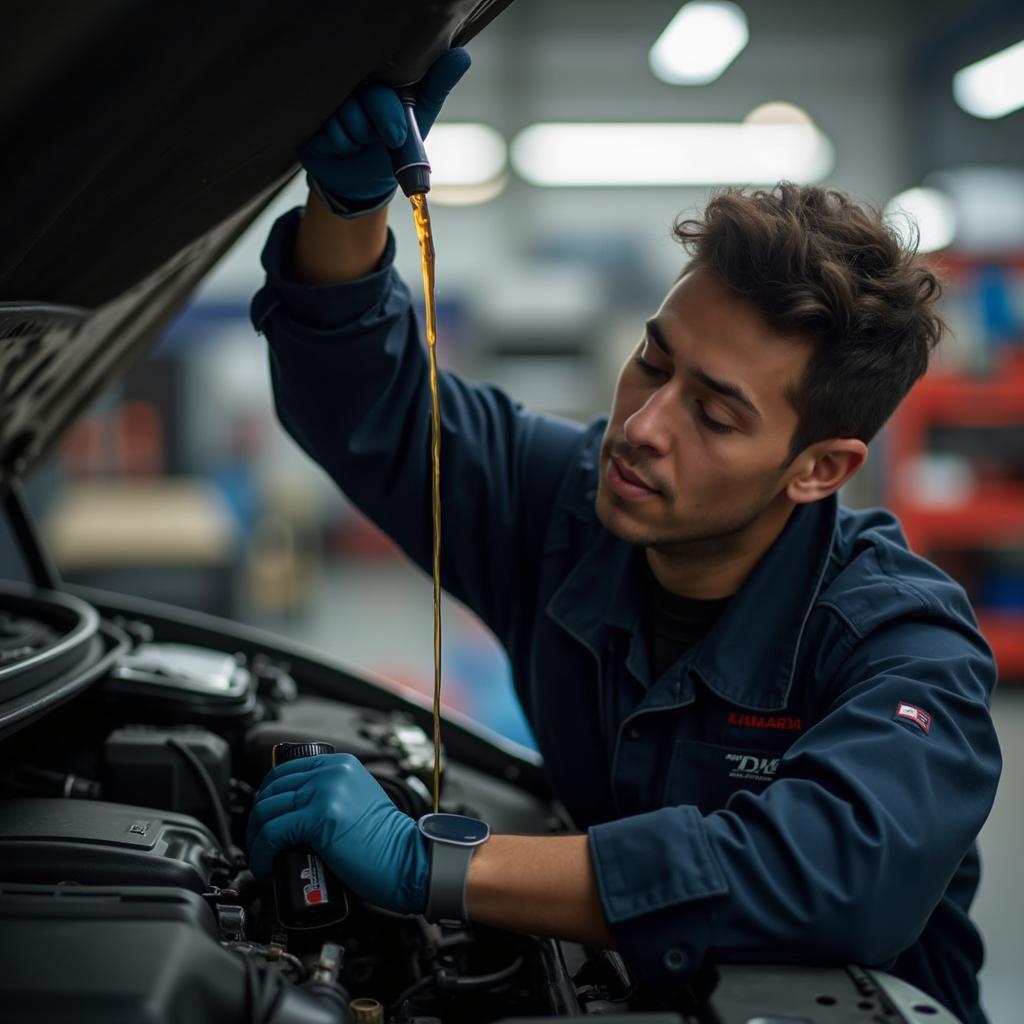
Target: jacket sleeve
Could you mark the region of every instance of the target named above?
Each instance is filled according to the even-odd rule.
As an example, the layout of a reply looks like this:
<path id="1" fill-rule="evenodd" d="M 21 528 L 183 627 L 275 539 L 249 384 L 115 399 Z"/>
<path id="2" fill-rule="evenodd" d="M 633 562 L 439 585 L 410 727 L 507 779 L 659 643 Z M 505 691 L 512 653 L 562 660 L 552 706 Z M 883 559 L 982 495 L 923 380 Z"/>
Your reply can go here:
<path id="1" fill-rule="evenodd" d="M 717 962 L 855 962 L 872 966 L 889 962 L 916 940 L 986 818 L 993 802 L 1001 761 L 987 701 L 994 681 L 991 655 L 978 634 L 927 621 L 902 620 L 831 650 L 835 699 L 824 715 L 782 757 L 775 780 L 761 793 L 735 792 L 724 808 L 702 816 L 694 806 L 671 806 L 589 829 L 591 855 L 609 928 L 631 968 L 657 991 L 670 994 L 705 957 Z M 896 714 L 903 702 L 925 710 L 929 729 Z"/>
<path id="2" fill-rule="evenodd" d="M 271 377 L 276 411 L 285 429 L 331 476 L 355 505 L 395 540 L 416 563 L 429 573 L 432 563 L 430 412 L 427 356 L 406 286 L 393 269 L 394 239 L 389 233 L 388 247 L 376 272 L 353 282 L 330 286 L 306 286 L 290 280 L 288 271 L 299 214 L 293 210 L 275 223 L 261 258 L 268 277 L 252 303 L 253 323 L 269 340 Z M 526 413 L 499 389 L 469 383 L 444 370 L 440 373 L 442 528 L 442 582 L 446 590 L 472 608 L 506 642 L 517 607 L 523 606 L 529 571 L 537 562 L 548 517 L 564 467 L 583 436 L 580 425 Z"/>

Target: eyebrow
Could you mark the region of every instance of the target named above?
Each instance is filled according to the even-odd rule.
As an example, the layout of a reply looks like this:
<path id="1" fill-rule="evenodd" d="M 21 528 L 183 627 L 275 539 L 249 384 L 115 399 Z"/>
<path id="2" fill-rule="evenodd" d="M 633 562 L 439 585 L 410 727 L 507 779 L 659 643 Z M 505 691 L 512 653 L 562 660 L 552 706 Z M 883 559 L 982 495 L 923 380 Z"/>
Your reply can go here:
<path id="1" fill-rule="evenodd" d="M 691 368 L 687 371 L 691 377 L 718 394 L 737 402 L 758 421 L 762 419 L 761 414 L 753 402 L 738 385 L 715 378 L 700 369 Z M 672 350 L 659 324 L 653 319 L 645 321 L 645 328 L 648 336 L 663 353 L 670 357 L 674 356 Z"/>

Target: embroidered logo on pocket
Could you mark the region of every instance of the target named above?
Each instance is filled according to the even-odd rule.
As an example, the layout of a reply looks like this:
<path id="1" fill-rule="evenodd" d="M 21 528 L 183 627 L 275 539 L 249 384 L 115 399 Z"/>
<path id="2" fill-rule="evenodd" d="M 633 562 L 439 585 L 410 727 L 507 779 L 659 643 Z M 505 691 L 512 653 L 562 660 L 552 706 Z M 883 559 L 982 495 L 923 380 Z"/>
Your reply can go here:
<path id="1" fill-rule="evenodd" d="M 905 702 L 900 701 L 897 706 L 894 718 L 912 722 L 916 725 L 926 734 L 930 733 L 931 719 L 931 715 L 920 708 Z"/>
<path id="2" fill-rule="evenodd" d="M 765 730 L 802 731 L 802 718 L 785 715 L 766 716 L 749 713 L 729 712 L 727 716 L 727 724 L 754 729 Z"/>
<path id="3" fill-rule="evenodd" d="M 725 760 L 735 765 L 729 773 L 729 778 L 748 781 L 767 782 L 772 781 L 779 767 L 780 759 L 759 757 L 755 755 L 731 753 L 726 753 Z"/>

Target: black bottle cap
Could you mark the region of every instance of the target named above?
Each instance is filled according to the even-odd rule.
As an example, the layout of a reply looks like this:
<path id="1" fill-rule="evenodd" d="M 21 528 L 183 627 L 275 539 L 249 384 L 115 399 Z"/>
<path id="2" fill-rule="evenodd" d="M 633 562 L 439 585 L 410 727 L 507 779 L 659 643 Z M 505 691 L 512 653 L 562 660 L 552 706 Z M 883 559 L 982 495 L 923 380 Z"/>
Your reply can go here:
<path id="1" fill-rule="evenodd" d="M 412 164 L 396 172 L 396 178 L 405 196 L 410 197 L 415 194 L 426 193 L 430 191 L 430 166 L 426 164 Z"/>
<path id="2" fill-rule="evenodd" d="M 335 753 L 336 749 L 333 744 L 326 742 L 310 741 L 308 742 L 281 742 L 274 745 L 272 752 L 272 763 L 274 767 L 299 758 Z"/>

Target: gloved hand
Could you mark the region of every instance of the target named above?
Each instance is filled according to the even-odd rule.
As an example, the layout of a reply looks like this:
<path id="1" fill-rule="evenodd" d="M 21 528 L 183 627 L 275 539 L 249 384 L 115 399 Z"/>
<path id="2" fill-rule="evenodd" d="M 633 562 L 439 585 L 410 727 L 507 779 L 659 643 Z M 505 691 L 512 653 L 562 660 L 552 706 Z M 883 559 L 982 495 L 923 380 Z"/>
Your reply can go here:
<path id="1" fill-rule="evenodd" d="M 293 846 L 306 846 L 318 854 L 329 868 L 353 891 L 375 905 L 401 913 L 422 913 L 426 907 L 429 867 L 427 843 L 413 819 L 398 809 L 356 757 L 348 754 L 330 754 L 297 759 L 278 766 L 269 773 L 256 796 L 248 826 L 247 840 L 251 869 L 257 877 L 269 876 L 276 851 Z"/>
<path id="2" fill-rule="evenodd" d="M 368 84 L 349 97 L 302 148 L 300 155 L 304 167 L 326 192 L 339 199 L 359 202 L 390 197 L 397 186 L 387 149 L 401 146 L 407 134 L 405 114 L 397 93 L 390 87 L 378 84 Z M 452 48 L 439 57 L 416 86 L 415 116 L 422 136 L 426 137 L 448 94 L 470 66 L 470 55 L 466 49 Z"/>

